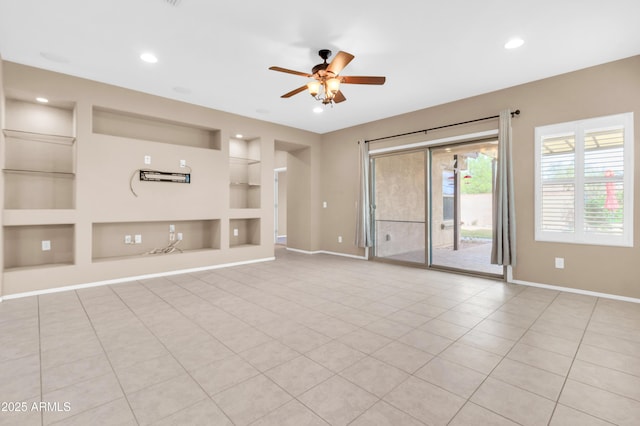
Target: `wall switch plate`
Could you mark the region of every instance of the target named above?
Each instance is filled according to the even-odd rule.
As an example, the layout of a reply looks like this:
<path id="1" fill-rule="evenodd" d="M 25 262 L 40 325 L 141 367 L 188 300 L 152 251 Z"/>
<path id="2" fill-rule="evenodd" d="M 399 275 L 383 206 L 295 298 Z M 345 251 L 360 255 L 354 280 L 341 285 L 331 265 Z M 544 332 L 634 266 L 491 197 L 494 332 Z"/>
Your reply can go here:
<path id="1" fill-rule="evenodd" d="M 186 166 L 186 160 L 183 159 L 179 161 L 181 162 L 179 163 L 181 168 L 187 167 Z"/>
<path id="2" fill-rule="evenodd" d="M 151 163 L 151 156 L 149 155 L 145 155 L 144 158 L 144 164 L 146 165 L 150 165 Z"/>
<path id="3" fill-rule="evenodd" d="M 142 242 L 142 235 L 140 234 L 136 234 L 134 238 L 135 244 L 141 244 Z"/>
<path id="4" fill-rule="evenodd" d="M 49 240 L 42 240 L 41 247 L 42 245 L 42 251 L 47 251 L 51 250 L 51 241 Z"/>
<path id="5" fill-rule="evenodd" d="M 132 236 L 130 235 L 125 235 L 124 240 L 125 244 L 132 244 Z"/>
<path id="6" fill-rule="evenodd" d="M 327 202 L 325 201 L 324 200 L 322 204 L 323 208 L 327 208 Z"/>
<path id="7" fill-rule="evenodd" d="M 342 243 L 342 236 L 338 236 L 338 243 Z"/>
<path id="8" fill-rule="evenodd" d="M 236 228 L 234 228 L 233 231 L 233 236 L 235 237 L 239 236 L 239 230 Z"/>
<path id="9" fill-rule="evenodd" d="M 565 265 L 564 264 L 564 258 L 555 257 L 555 268 L 560 269 L 564 269 Z"/>
<path id="10" fill-rule="evenodd" d="M 179 241 L 183 240 L 183 233 L 179 232 L 178 234 L 177 232 L 177 240 Z"/>
<path id="11" fill-rule="evenodd" d="M 170 224 L 169 227 L 169 232 L 175 232 L 175 226 L 174 224 Z"/>

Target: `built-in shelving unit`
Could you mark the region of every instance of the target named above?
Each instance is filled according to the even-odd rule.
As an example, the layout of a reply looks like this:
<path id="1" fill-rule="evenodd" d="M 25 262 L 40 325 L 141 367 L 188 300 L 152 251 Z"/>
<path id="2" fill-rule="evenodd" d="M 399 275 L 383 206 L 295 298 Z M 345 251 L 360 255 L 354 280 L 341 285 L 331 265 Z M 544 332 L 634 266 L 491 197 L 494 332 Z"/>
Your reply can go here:
<path id="1" fill-rule="evenodd" d="M 21 269 L 65 265 L 70 265 L 74 263 L 74 224 L 60 224 L 58 225 L 37 225 L 3 226 L 4 242 L 4 267 L 5 271 Z"/>
<path id="2" fill-rule="evenodd" d="M 76 154 L 75 121 L 75 105 L 70 103 L 54 104 L 44 104 L 17 99 L 6 98 L 3 125 L 2 165 L 4 185 L 3 234 L 4 272 L 75 264 L 75 162 Z"/>
<path id="3" fill-rule="evenodd" d="M 229 240 L 230 248 L 236 248 L 246 246 L 253 246 L 260 245 L 260 218 L 244 218 L 242 219 L 230 219 L 229 230 Z"/>
<path id="4" fill-rule="evenodd" d="M 272 242 L 264 235 L 270 226 L 270 202 L 264 195 L 270 193 L 273 143 L 271 128 L 259 121 L 104 84 L 3 61 L 0 103 L 0 297 L 89 284 L 93 284 L 216 267 L 271 258 L 273 254 Z M 140 171 L 189 174 L 189 184 L 140 179 Z M 282 128 L 284 138 L 298 133 Z M 251 136 L 239 136 L 236 131 L 250 132 Z"/>
<path id="5" fill-rule="evenodd" d="M 221 144 L 220 133 L 218 129 L 207 128 L 143 115 L 139 114 L 94 106 L 92 114 L 93 133 L 119 137 L 123 137 L 199 148 L 220 150 Z"/>
<path id="6" fill-rule="evenodd" d="M 148 256 L 152 257 L 206 250 L 220 250 L 220 219 L 207 219 L 205 220 L 170 221 L 136 222 L 113 222 L 93 223 L 92 228 L 92 260 L 96 262 Z M 162 253 L 162 249 L 168 249 L 173 242 L 175 249 Z M 135 243 L 135 235 L 141 235 L 141 243 Z M 127 243 L 127 235 L 131 239 L 131 243 Z"/>
<path id="7" fill-rule="evenodd" d="M 229 145 L 230 156 L 229 160 L 230 178 L 230 208 L 235 209 L 260 208 L 261 180 L 261 164 L 260 139 L 249 140 L 231 139 Z"/>
<path id="8" fill-rule="evenodd" d="M 73 107 L 56 107 L 17 100 L 7 99 L 6 104 L 3 155 L 4 159 L 3 168 L 5 185 L 4 209 L 73 209 L 75 204 L 75 145 L 74 112 Z"/>

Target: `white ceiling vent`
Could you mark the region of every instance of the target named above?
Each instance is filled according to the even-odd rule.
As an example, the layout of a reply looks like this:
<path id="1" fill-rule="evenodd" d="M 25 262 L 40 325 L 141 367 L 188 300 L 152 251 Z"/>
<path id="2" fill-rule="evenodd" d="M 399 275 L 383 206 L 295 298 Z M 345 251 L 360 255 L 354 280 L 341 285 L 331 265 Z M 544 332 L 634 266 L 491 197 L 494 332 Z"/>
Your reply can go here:
<path id="1" fill-rule="evenodd" d="M 163 0 L 170 5 L 174 6 L 178 6 L 181 2 L 183 0 Z"/>

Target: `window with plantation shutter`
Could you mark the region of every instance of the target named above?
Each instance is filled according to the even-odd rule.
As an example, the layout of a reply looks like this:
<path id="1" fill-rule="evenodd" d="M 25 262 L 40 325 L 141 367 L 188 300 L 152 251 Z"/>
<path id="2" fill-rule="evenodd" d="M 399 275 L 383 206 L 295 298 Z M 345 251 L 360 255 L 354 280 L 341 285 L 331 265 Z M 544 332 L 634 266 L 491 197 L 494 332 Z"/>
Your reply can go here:
<path id="1" fill-rule="evenodd" d="M 535 234 L 536 240 L 573 243 L 624 246 L 633 246 L 633 113 L 622 114 L 540 127 L 535 129 L 536 197 L 536 223 Z"/>

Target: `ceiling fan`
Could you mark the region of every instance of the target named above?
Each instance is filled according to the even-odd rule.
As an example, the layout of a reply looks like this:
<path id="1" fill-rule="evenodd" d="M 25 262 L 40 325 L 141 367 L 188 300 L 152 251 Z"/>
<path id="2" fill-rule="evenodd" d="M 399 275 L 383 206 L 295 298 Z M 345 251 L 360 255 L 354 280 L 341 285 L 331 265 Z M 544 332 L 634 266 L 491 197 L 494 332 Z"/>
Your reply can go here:
<path id="1" fill-rule="evenodd" d="M 339 73 L 354 59 L 354 55 L 348 53 L 340 50 L 330 63 L 326 63 L 332 52 L 327 49 L 322 49 L 318 53 L 324 62 L 316 65 L 312 68 L 311 73 L 301 72 L 275 66 L 268 68 L 272 70 L 292 74 L 315 79 L 316 80 L 308 83 L 281 96 L 283 98 L 288 98 L 306 90 L 316 99 L 325 104 L 339 103 L 347 100 L 340 90 L 340 84 L 358 84 L 381 85 L 385 83 L 386 78 L 382 76 L 340 76 Z"/>

